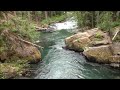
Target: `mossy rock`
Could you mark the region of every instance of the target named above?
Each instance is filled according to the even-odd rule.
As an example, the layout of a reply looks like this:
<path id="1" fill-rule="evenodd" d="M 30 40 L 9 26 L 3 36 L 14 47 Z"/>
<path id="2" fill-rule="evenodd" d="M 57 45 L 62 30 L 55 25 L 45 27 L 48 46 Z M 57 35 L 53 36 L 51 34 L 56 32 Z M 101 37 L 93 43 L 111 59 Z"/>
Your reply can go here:
<path id="1" fill-rule="evenodd" d="M 22 76 L 23 73 L 28 70 L 29 66 L 30 65 L 24 62 L 26 60 L 17 60 L 17 62 L 12 62 L 14 61 L 7 63 L 8 62 L 4 63 L 0 63 L 0 78 L 3 79 L 13 78 L 17 76 Z"/>
<path id="2" fill-rule="evenodd" d="M 103 40 L 104 37 L 101 33 L 97 32 L 94 36 L 94 38 L 97 38 L 99 40 Z"/>

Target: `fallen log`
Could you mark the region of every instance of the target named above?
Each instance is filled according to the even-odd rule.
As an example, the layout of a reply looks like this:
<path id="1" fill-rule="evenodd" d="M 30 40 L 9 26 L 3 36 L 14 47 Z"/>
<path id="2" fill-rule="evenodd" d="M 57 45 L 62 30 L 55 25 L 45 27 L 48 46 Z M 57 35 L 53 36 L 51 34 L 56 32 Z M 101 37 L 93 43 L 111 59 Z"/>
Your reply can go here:
<path id="1" fill-rule="evenodd" d="M 49 29 L 47 28 L 36 28 L 36 31 L 43 31 Z"/>
<path id="2" fill-rule="evenodd" d="M 42 49 L 43 47 L 40 46 L 31 42 L 24 40 L 20 37 L 14 34 L 10 34 L 9 30 L 3 30 L 2 34 L 0 35 L 3 35 L 7 37 L 11 40 L 13 41 L 15 39 L 23 42 L 31 45 L 34 46 L 38 47 Z M 13 40 L 13 38 L 14 38 L 14 39 Z"/>
<path id="3" fill-rule="evenodd" d="M 44 47 L 38 45 L 28 41 L 21 39 L 18 38 L 18 40 L 19 40 L 28 44 L 32 44 L 31 45 L 41 48 L 42 50 Z"/>
<path id="4" fill-rule="evenodd" d="M 49 29 L 48 28 L 36 27 L 35 26 L 36 31 L 41 31 Z"/>

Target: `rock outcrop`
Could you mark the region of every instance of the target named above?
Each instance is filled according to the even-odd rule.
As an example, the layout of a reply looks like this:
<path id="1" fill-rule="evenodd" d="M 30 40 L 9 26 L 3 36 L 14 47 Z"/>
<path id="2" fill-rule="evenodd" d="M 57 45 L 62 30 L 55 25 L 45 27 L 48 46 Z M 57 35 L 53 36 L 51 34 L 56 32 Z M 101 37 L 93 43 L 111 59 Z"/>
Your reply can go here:
<path id="1" fill-rule="evenodd" d="M 41 59 L 41 53 L 40 52 L 36 47 L 29 43 L 25 42 L 24 41 L 22 38 L 17 35 L 13 33 L 8 30 L 4 30 L 2 33 L 2 37 L 3 35 L 7 40 L 7 44 L 9 45 L 9 49 L 5 52 L 1 53 L 0 57 L 0 61 L 4 61 L 9 59 L 13 57 L 14 56 L 19 57 L 19 58 L 28 60 L 28 62 L 33 63 L 39 62 Z"/>
<path id="2" fill-rule="evenodd" d="M 83 46 L 89 43 L 86 43 L 86 41 L 89 42 L 90 41 L 88 37 L 89 37 L 89 34 L 87 32 L 81 33 L 82 32 L 78 33 L 69 37 L 66 38 L 65 41 L 66 46 L 70 49 L 81 51 L 83 51 Z M 82 41 L 82 42 L 81 43 L 81 41 Z"/>
<path id="3" fill-rule="evenodd" d="M 109 35 L 107 35 L 109 34 L 102 31 L 97 28 L 93 28 L 95 29 L 87 30 L 84 32 L 78 32 L 78 33 L 66 38 L 65 41 L 66 46 L 69 50 L 70 49 L 77 51 L 83 52 L 83 53 L 89 61 L 101 63 L 110 64 L 110 65 L 115 67 L 116 65 L 116 67 L 120 66 L 120 65 L 118 65 L 120 62 L 120 43 L 113 43 Z"/>
<path id="4" fill-rule="evenodd" d="M 92 46 L 105 45 L 112 43 L 111 42 L 110 38 L 107 33 L 102 32 L 102 31 L 97 28 L 89 30 L 86 30 L 88 31 L 81 33 L 83 32 L 80 32 L 76 34 L 66 38 L 65 41 L 66 46 L 70 49 L 81 51 L 83 51 L 85 47 L 91 46 L 92 48 Z"/>
<path id="5" fill-rule="evenodd" d="M 110 45 L 101 45 L 103 46 L 94 47 L 90 47 L 86 50 L 84 50 L 83 54 L 90 60 L 92 61 L 93 59 L 95 62 L 104 63 L 109 63 L 110 61 L 109 60 L 110 56 L 114 55 L 112 54 Z"/>

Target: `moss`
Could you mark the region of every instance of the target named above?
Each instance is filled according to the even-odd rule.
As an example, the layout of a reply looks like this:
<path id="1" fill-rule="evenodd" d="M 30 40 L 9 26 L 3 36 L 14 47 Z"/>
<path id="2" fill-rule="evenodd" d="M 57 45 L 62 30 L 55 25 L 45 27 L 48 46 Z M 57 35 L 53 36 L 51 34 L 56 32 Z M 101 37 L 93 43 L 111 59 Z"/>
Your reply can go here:
<path id="1" fill-rule="evenodd" d="M 102 40 L 103 36 L 103 35 L 100 34 L 102 33 L 96 33 L 95 36 L 95 38 L 101 38 Z"/>
<path id="2" fill-rule="evenodd" d="M 97 32 L 94 36 L 94 40 L 99 41 L 103 40 L 104 37 L 103 36 L 101 33 Z"/>
<path id="3" fill-rule="evenodd" d="M 78 40 L 76 41 L 80 43 L 80 39 L 76 39 Z"/>
<path id="4" fill-rule="evenodd" d="M 85 47 L 82 48 L 78 48 L 80 49 L 77 51 L 83 52 L 85 50 L 83 48 Z"/>

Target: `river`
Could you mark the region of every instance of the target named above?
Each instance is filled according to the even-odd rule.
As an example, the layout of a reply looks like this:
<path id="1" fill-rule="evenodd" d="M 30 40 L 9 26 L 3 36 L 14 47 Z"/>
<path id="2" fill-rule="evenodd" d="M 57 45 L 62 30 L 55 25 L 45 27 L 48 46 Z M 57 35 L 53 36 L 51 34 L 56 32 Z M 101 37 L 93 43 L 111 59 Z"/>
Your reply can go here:
<path id="1" fill-rule="evenodd" d="M 56 23 L 56 31 L 49 33 L 41 33 L 39 39 L 40 43 L 39 44 L 45 48 L 41 51 L 42 55 L 42 61 L 37 65 L 37 69 L 34 76 L 34 79 L 116 79 L 120 78 L 120 71 L 109 67 L 110 66 L 105 65 L 101 65 L 96 63 L 92 63 L 87 61 L 86 60 L 80 53 L 68 50 L 61 48 L 65 46 L 64 39 L 67 37 L 72 35 L 75 31 L 77 26 L 76 27 L 76 22 L 71 20 L 68 20 L 68 21 L 61 23 Z"/>

